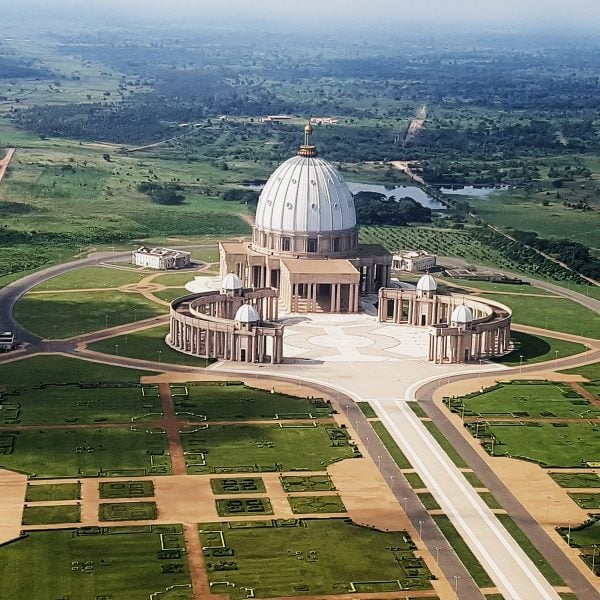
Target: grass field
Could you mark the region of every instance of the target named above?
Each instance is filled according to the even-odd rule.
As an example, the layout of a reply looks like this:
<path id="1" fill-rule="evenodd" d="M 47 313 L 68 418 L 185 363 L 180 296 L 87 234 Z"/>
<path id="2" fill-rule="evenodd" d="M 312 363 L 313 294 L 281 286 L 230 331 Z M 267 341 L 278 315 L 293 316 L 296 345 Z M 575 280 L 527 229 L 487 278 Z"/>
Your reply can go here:
<path id="1" fill-rule="evenodd" d="M 116 288 L 125 285 L 137 283 L 150 274 L 152 271 L 137 272 L 133 270 L 126 270 L 122 268 L 117 268 L 98 266 L 88 266 L 72 271 L 63 274 L 46 281 L 33 289 L 33 291 L 66 290 L 98 288 Z"/>
<path id="2" fill-rule="evenodd" d="M 77 534 L 77 530 L 30 532 L 26 538 L 0 548 L 0 577 L 4 597 L 13 599 L 42 600 L 67 597 L 71 600 L 87 600 L 100 597 L 123 598 L 130 600 L 147 600 L 151 594 L 173 585 L 189 585 L 190 581 L 185 553 L 168 560 L 157 558 L 161 548 L 161 540 L 158 533 L 140 532 L 117 535 L 93 535 Z M 35 577 L 31 577 L 31 571 L 23 565 L 35 565 Z M 119 528 L 113 528 L 110 534 L 120 534 Z M 192 599 L 191 591 L 187 596 L 181 596 L 187 600 Z"/>
<path id="3" fill-rule="evenodd" d="M 525 553 L 532 561 L 551 585 L 556 586 L 561 586 L 565 584 L 560 577 L 548 563 L 536 547 L 522 531 L 510 516 L 503 514 L 498 514 L 497 517 L 510 534 L 515 540 Z"/>
<path id="4" fill-rule="evenodd" d="M 199 367 L 204 367 L 211 363 L 215 360 L 195 357 L 178 352 L 169 347 L 165 342 L 165 338 L 169 332 L 169 325 L 162 325 L 120 336 L 113 337 L 89 344 L 88 348 L 98 352 L 157 362 Z"/>
<path id="5" fill-rule="evenodd" d="M 155 502 L 126 502 L 122 503 L 104 503 L 99 505 L 99 521 L 130 521 L 155 520 L 158 514 L 157 507 Z"/>
<path id="6" fill-rule="evenodd" d="M 581 467 L 588 463 L 600 462 L 600 446 L 598 442 L 598 429 L 596 425 L 585 423 L 563 423 L 558 427 L 552 424 L 537 423 L 526 425 L 498 425 L 491 422 L 488 429 L 495 437 L 497 441 L 494 448 L 494 456 L 510 455 L 518 458 L 522 457 L 539 463 L 545 467 Z"/>
<path id="7" fill-rule="evenodd" d="M 600 315 L 588 309 L 573 301 L 562 298 L 553 298 L 503 294 L 487 293 L 481 297 L 491 299 L 509 306 L 513 311 L 513 322 L 525 325 L 592 338 L 600 338 Z"/>
<path id="8" fill-rule="evenodd" d="M 289 493 L 298 492 L 334 491 L 336 489 L 331 479 L 328 475 L 311 475 L 309 476 L 285 476 L 281 477 L 281 483 L 284 491 Z"/>
<path id="9" fill-rule="evenodd" d="M 99 497 L 103 499 L 118 498 L 127 498 L 150 497 L 154 496 L 154 483 L 150 480 L 138 480 L 134 481 L 110 482 L 100 482 L 99 487 Z"/>
<path id="10" fill-rule="evenodd" d="M 50 293 L 41 295 L 29 294 L 23 297 L 15 307 L 15 317 L 20 324 L 37 335 L 49 339 L 62 339 L 149 318 L 166 313 L 166 308 L 148 300 L 140 294 L 132 294 L 113 291 L 96 292 Z"/>
<path id="11" fill-rule="evenodd" d="M 74 424 L 76 423 L 128 423 L 134 418 L 160 419 L 162 415 L 161 400 L 157 397 L 142 397 L 140 386 L 133 384 L 134 387 L 82 387 L 76 384 L 67 386 L 49 386 L 43 389 L 22 390 L 6 395 L 2 403 L 3 409 L 0 413 L 0 424 L 19 424 L 19 425 Z"/>
<path id="12" fill-rule="evenodd" d="M 566 384 L 547 382 L 542 382 L 533 384 L 513 382 L 514 383 L 499 386 L 494 389 L 462 398 L 465 408 L 464 412 L 465 416 L 476 416 L 484 418 L 493 418 L 498 416 L 531 418 L 581 418 L 582 413 L 586 418 L 600 417 L 600 410 L 595 409 L 590 402 L 576 393 Z"/>
<path id="13" fill-rule="evenodd" d="M 26 502 L 56 501 L 61 500 L 76 500 L 81 498 L 81 483 L 65 483 L 63 484 L 28 485 L 26 495 Z"/>
<path id="14" fill-rule="evenodd" d="M 492 587 L 493 583 L 490 577 L 466 544 L 447 516 L 443 515 L 435 515 L 432 517 L 456 553 L 459 558 L 471 575 L 476 583 L 480 587 Z"/>
<path id="15" fill-rule="evenodd" d="M 336 495 L 329 495 L 327 496 L 300 496 L 288 497 L 288 501 L 293 513 L 297 514 L 338 513 L 345 513 L 346 509 L 340 496 Z"/>
<path id="16" fill-rule="evenodd" d="M 588 350 L 584 345 L 555 338 L 541 336 L 537 336 L 522 332 L 516 331 L 511 331 L 511 338 L 516 341 L 519 347 L 512 352 L 503 357 L 494 359 L 495 362 L 499 362 L 508 366 L 517 366 L 537 363 L 555 359 L 568 357 Z M 521 362 L 521 355 L 523 358 Z"/>
<path id="17" fill-rule="evenodd" d="M 586 378 L 591 381 L 600 380 L 600 362 L 562 371 L 562 372 L 568 374 L 575 374 L 580 375 Z"/>
<path id="18" fill-rule="evenodd" d="M 597 511 L 600 507 L 600 493 L 569 493 L 569 495 L 573 500 L 576 504 L 585 510 L 590 510 Z"/>
<path id="19" fill-rule="evenodd" d="M 383 423 L 379 422 L 373 422 L 371 425 L 379 437 L 400 469 L 411 469 L 412 465 L 398 446 L 385 427 Z"/>
<path id="20" fill-rule="evenodd" d="M 139 382 L 140 377 L 153 373 L 148 371 L 141 371 L 75 359 L 62 356 L 36 356 L 29 358 L 0 365 L 0 381 L 10 384 L 11 388 L 25 388 L 29 389 L 36 384 L 60 384 L 82 382 L 118 381 L 125 382 Z"/>
<path id="21" fill-rule="evenodd" d="M 462 474 L 469 483 L 471 485 L 476 488 L 483 488 L 485 487 L 477 475 L 473 472 L 463 472 Z"/>
<path id="22" fill-rule="evenodd" d="M 165 435 L 130 431 L 128 428 L 58 429 L 45 429 L 41 428 L 12 433 L 0 432 L 0 448 L 6 441 L 14 447 L 10 454 L 0 454 L 0 466 L 25 472 L 32 476 L 53 478 L 68 477 L 96 477 L 101 473 L 125 476 L 128 474 L 137 476 L 149 473 L 157 475 L 165 474 L 170 471 L 170 459 L 166 456 L 167 442 Z M 157 466 L 152 468 L 152 460 Z"/>
<path id="23" fill-rule="evenodd" d="M 75 504 L 70 505 L 48 506 L 28 506 L 24 507 L 22 525 L 68 524 L 80 522 L 80 507 Z"/>
<path id="24" fill-rule="evenodd" d="M 501 509 L 502 507 L 495 498 L 492 493 L 488 492 L 479 492 L 480 496 L 487 506 L 492 509 Z"/>
<path id="25" fill-rule="evenodd" d="M 256 515 L 273 515 L 273 510 L 270 502 L 267 498 L 255 499 L 219 499 L 215 501 L 217 512 L 221 517 Z"/>
<path id="26" fill-rule="evenodd" d="M 264 493 L 266 491 L 264 483 L 261 478 L 229 478 L 225 479 L 221 478 L 212 478 L 210 481 L 212 491 L 216 495 L 233 494 Z"/>
<path id="27" fill-rule="evenodd" d="M 551 478 L 563 488 L 600 488 L 600 476 L 596 473 L 562 473 L 559 472 L 555 473 L 550 473 Z"/>
<path id="28" fill-rule="evenodd" d="M 165 301 L 170 302 L 178 298 L 189 294 L 190 292 L 182 287 L 180 288 L 171 288 L 159 291 L 153 292 L 153 296 L 160 299 Z"/>
<path id="29" fill-rule="evenodd" d="M 429 572 L 421 559 L 414 557 L 412 543 L 405 532 L 383 532 L 358 526 L 341 519 L 316 519 L 292 523 L 288 526 L 249 528 L 237 527 L 229 529 L 226 524 L 209 523 L 200 526 L 201 531 L 223 531 L 225 547 L 233 550 L 233 556 L 219 557 L 223 552 L 205 549 L 205 560 L 210 581 L 229 581 L 236 584 L 236 588 L 213 587 L 214 593 L 227 592 L 232 600 L 241 600 L 248 593 L 242 588 L 252 588 L 256 597 L 264 597 L 349 593 L 351 582 L 366 582 L 355 589 L 365 592 L 400 591 L 397 584 L 374 582 L 401 582 L 403 590 L 430 589 Z M 235 563 L 236 569 L 224 573 L 218 569 L 223 560 Z M 214 534 L 201 533 L 202 542 L 205 547 L 215 538 Z"/>
<path id="30" fill-rule="evenodd" d="M 232 420 L 271 420 L 275 418 L 305 418 L 322 417 L 331 415 L 333 410 L 330 404 L 320 399 L 311 400 L 284 394 L 276 393 L 243 385 L 223 385 L 218 383 L 205 385 L 199 384 L 188 384 L 189 395 L 185 397 L 174 397 L 174 404 L 176 411 L 193 420 L 193 415 L 206 417 L 209 421 Z"/>
<path id="31" fill-rule="evenodd" d="M 188 472 L 242 472 L 287 470 L 305 470 L 318 471 L 335 461 L 356 456 L 352 446 L 348 444 L 347 438 L 338 438 L 338 434 L 344 431 L 324 426 L 300 428 L 281 428 L 275 425 L 241 425 L 213 426 L 194 433 L 182 434 L 182 444 L 187 453 Z M 329 434 L 330 432 L 335 436 L 333 441 Z M 207 465 L 202 465 L 203 458 Z"/>

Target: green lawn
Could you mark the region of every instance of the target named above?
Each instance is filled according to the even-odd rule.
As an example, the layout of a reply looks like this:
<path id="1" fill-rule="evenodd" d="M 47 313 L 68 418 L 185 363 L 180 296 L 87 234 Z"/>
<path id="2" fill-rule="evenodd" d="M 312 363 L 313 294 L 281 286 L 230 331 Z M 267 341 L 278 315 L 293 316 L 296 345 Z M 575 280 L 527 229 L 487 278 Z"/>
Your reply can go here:
<path id="1" fill-rule="evenodd" d="M 491 422 L 488 430 L 495 436 L 498 441 L 494 446 L 494 456 L 510 455 L 517 458 L 521 457 L 538 462 L 545 467 L 580 467 L 586 463 L 600 462 L 600 447 L 598 431 L 598 426 L 586 423 L 565 423 L 564 426 L 557 427 L 549 423 L 538 423 L 526 425 L 499 425 Z"/>
<path id="2" fill-rule="evenodd" d="M 461 398 L 457 403 L 464 403 L 465 408 L 464 412 L 465 416 L 476 416 L 484 418 L 491 418 L 501 416 L 507 417 L 558 418 L 581 418 L 582 413 L 586 418 L 600 417 L 600 410 L 595 409 L 591 403 L 576 393 L 568 384 L 560 383 L 542 382 L 530 384 L 526 383 L 513 382 L 474 395 Z M 459 408 L 453 407 L 453 411 L 462 412 Z"/>
<path id="3" fill-rule="evenodd" d="M 600 507 L 600 493 L 569 493 L 569 496 L 573 499 L 576 504 L 585 510 L 590 510 L 597 511 Z"/>
<path id="4" fill-rule="evenodd" d="M 463 472 L 462 474 L 469 483 L 471 485 L 476 488 L 483 488 L 485 487 L 477 475 L 473 472 Z"/>
<path id="5" fill-rule="evenodd" d="M 600 519 L 593 518 L 577 528 L 573 527 L 571 529 L 571 544 L 574 546 L 583 548 L 587 547 L 590 548 L 594 545 L 600 546 Z M 559 531 L 564 538 L 568 532 L 568 527 L 559 528 Z M 598 552 L 596 556 L 597 560 L 600 552 Z"/>
<path id="6" fill-rule="evenodd" d="M 408 472 L 403 474 L 410 486 L 414 489 L 426 489 L 426 485 L 421 478 L 417 473 Z"/>
<path id="7" fill-rule="evenodd" d="M 549 583 L 554 586 L 560 586 L 565 585 L 563 581 L 560 577 L 554 570 L 535 546 L 517 525 L 509 515 L 500 514 L 496 516 L 510 534 L 536 566 Z"/>
<path id="8" fill-rule="evenodd" d="M 551 478 L 562 487 L 567 488 L 600 488 L 600 476 L 596 473 L 562 473 L 558 472 L 556 473 L 550 473 Z"/>
<path id="9" fill-rule="evenodd" d="M 138 480 L 134 481 L 110 482 L 100 482 L 99 487 L 99 497 L 103 499 L 120 498 L 127 498 L 150 497 L 154 496 L 154 483 L 150 480 Z"/>
<path id="10" fill-rule="evenodd" d="M 242 425 L 212 426 L 193 433 L 183 433 L 181 439 L 185 451 L 189 453 L 186 457 L 189 473 L 216 472 L 247 472 L 283 470 L 305 470 L 318 471 L 335 461 L 357 456 L 347 438 L 338 437 L 345 431 L 326 426 L 299 428 L 281 428 L 276 425 Z"/>
<path id="11" fill-rule="evenodd" d="M 215 501 L 217 512 L 221 517 L 255 515 L 273 515 L 273 510 L 270 502 L 267 498 L 255 499 L 247 499 L 219 499 Z"/>
<path id="12" fill-rule="evenodd" d="M 164 290 L 153 292 L 153 295 L 158 298 L 165 301 L 170 302 L 177 298 L 190 294 L 190 292 L 183 287 L 181 288 L 171 288 Z"/>
<path id="13" fill-rule="evenodd" d="M 199 367 L 204 367 L 211 363 L 215 360 L 195 357 L 178 352 L 166 345 L 165 338 L 169 332 L 169 325 L 163 325 L 151 328 L 110 338 L 89 344 L 88 348 L 98 352 L 157 362 Z"/>
<path id="14" fill-rule="evenodd" d="M 226 548 L 232 549 L 234 555 L 221 558 L 223 551 L 217 548 L 204 550 L 209 580 L 213 582 L 226 580 L 234 583 L 235 587 L 214 586 L 213 593 L 229 593 L 231 600 L 241 600 L 247 596 L 246 588 L 252 588 L 257 598 L 281 596 L 341 594 L 351 592 L 350 582 L 356 582 L 358 591 L 367 592 L 400 591 L 398 585 L 390 582 L 400 581 L 403 590 L 430 589 L 430 574 L 422 560 L 413 555 L 414 546 L 405 532 L 384 532 L 355 525 L 344 519 L 315 519 L 298 523 L 290 522 L 288 526 L 239 527 L 229 528 L 226 524 L 210 523 L 201 525 L 200 530 L 209 532 L 222 531 Z M 201 533 L 203 546 L 220 545 L 220 538 L 211 533 Z M 236 570 L 227 571 L 226 578 L 217 568 L 223 560 L 233 562 Z"/>
<path id="15" fill-rule="evenodd" d="M 588 349 L 582 344 L 541 336 L 535 336 L 527 333 L 516 331 L 511 331 L 511 338 L 518 344 L 518 348 L 503 357 L 498 358 L 493 360 L 509 366 L 517 366 L 531 364 L 562 358 L 563 358 L 584 352 Z M 521 362 L 521 355 L 523 359 Z"/>
<path id="16" fill-rule="evenodd" d="M 209 421 L 232 420 L 271 420 L 275 418 L 300 418 L 304 419 L 329 416 L 333 413 L 332 405 L 320 399 L 308 399 L 269 391 L 242 385 L 225 385 L 219 382 L 205 384 L 187 384 L 189 396 L 174 396 L 173 400 L 176 411 L 185 417 L 193 420 L 194 416 L 206 417 Z"/>
<path id="17" fill-rule="evenodd" d="M 575 374 L 580 375 L 586 378 L 591 381 L 600 380 L 600 362 L 596 362 L 598 363 L 593 363 L 579 367 L 562 371 L 563 373 L 570 374 Z"/>
<path id="18" fill-rule="evenodd" d="M 131 521 L 154 520 L 157 518 L 157 507 L 155 502 L 125 502 L 121 503 L 101 503 L 99 506 L 99 521 Z"/>
<path id="19" fill-rule="evenodd" d="M 300 496 L 288 497 L 288 501 L 293 513 L 298 514 L 336 513 L 345 513 L 346 509 L 339 495 L 329 495 L 325 496 Z"/>
<path id="20" fill-rule="evenodd" d="M 398 446 L 382 422 L 377 421 L 370 423 L 377 434 L 400 469 L 411 469 L 412 465 Z"/>
<path id="21" fill-rule="evenodd" d="M 71 505 L 47 506 L 26 506 L 24 509 L 22 524 L 25 525 L 58 524 L 68 524 L 80 522 L 80 506 L 75 504 Z"/>
<path id="22" fill-rule="evenodd" d="M 476 558 L 453 525 L 448 517 L 444 515 L 435 515 L 432 517 L 456 553 L 459 558 L 471 575 L 476 583 L 480 587 L 493 587 L 493 582 L 483 567 Z"/>
<path id="23" fill-rule="evenodd" d="M 419 499 L 423 505 L 427 510 L 436 510 L 441 508 L 431 493 L 427 492 L 417 494 Z"/>
<path id="24" fill-rule="evenodd" d="M 155 474 L 160 475 L 170 472 L 170 460 L 166 455 L 167 449 L 166 435 L 158 433 L 135 432 L 127 428 L 59 429 L 40 429 L 26 430 L 12 433 L 4 432 L 0 433 L 0 466 L 25 472 L 32 476 L 49 478 L 72 477 L 97 477 L 101 472 L 116 476 Z M 2 455 L 2 447 L 9 448 L 12 443 L 12 453 Z M 156 466 L 152 467 L 152 460 Z"/>
<path id="25" fill-rule="evenodd" d="M 81 483 L 65 483 L 63 484 L 50 484 L 34 485 L 28 484 L 27 489 L 26 498 L 26 502 L 56 501 L 61 500 L 76 500 L 81 498 Z"/>
<path id="26" fill-rule="evenodd" d="M 197 269 L 187 269 L 183 271 L 175 273 L 167 273 L 159 276 L 153 279 L 153 283 L 155 283 L 167 286 L 179 286 L 183 288 L 183 286 L 193 280 L 197 276 L 202 275 Z M 218 249 L 214 252 L 216 252 L 215 256 L 218 256 Z"/>
<path id="27" fill-rule="evenodd" d="M 502 507 L 495 498 L 492 493 L 488 492 L 479 492 L 480 497 L 481 497 L 489 508 L 494 509 L 501 509 Z"/>
<path id="28" fill-rule="evenodd" d="M 117 268 L 98 266 L 88 266 L 72 271 L 63 274 L 48 280 L 40 285 L 35 287 L 33 291 L 84 289 L 99 288 L 116 288 L 125 285 L 137 283 L 152 272 L 151 271 L 139 272 Z"/>
<path id="29" fill-rule="evenodd" d="M 487 293 L 481 297 L 491 299 L 509 306 L 513 311 L 513 322 L 525 325 L 592 338 L 600 338 L 600 315 L 588 309 L 573 301 L 561 298 L 533 297 L 529 296 Z"/>
<path id="30" fill-rule="evenodd" d="M 356 404 L 367 418 L 377 418 L 377 415 L 371 405 L 367 402 L 357 402 Z"/>
<path id="31" fill-rule="evenodd" d="M 147 600 L 151 594 L 173 585 L 189 585 L 190 581 L 185 553 L 174 554 L 169 560 L 160 559 L 161 541 L 158 533 L 144 532 L 116 535 L 77 535 L 77 530 L 30 532 L 27 537 L 11 544 L 0 547 L 0 578 L 3 596 L 10 599 L 44 600 L 67 597 L 71 600 L 88 600 L 99 597 L 122 598 L 129 600 Z M 192 600 L 192 594 L 182 589 L 188 596 L 183 595 L 178 600 Z M 31 576 L 32 571 L 23 565 L 35 566 L 35 576 Z M 113 528 L 110 533 L 119 534 L 119 528 Z"/>
<path id="32" fill-rule="evenodd" d="M 334 491 L 336 489 L 331 479 L 328 475 L 311 475 L 309 476 L 287 476 L 281 477 L 281 483 L 284 491 L 289 493 L 296 492 Z"/>
<path id="33" fill-rule="evenodd" d="M 261 493 L 265 493 L 266 489 L 263 480 L 260 478 L 211 478 L 210 481 L 212 491 L 215 495 L 236 494 Z"/>
<path id="34" fill-rule="evenodd" d="M 4 364 L 0 364 L 0 380 L 12 388 L 16 387 L 29 389 L 36 384 L 76 383 L 82 381 L 110 381 L 138 382 L 141 376 L 151 375 L 152 372 L 113 366 L 61 356 L 35 356 L 30 358 Z"/>
<path id="35" fill-rule="evenodd" d="M 132 387 L 107 387 L 81 387 L 77 384 L 62 386 L 49 386 L 43 389 L 20 390 L 6 395 L 2 403 L 3 409 L 0 413 L 0 424 L 40 425 L 51 424 L 100 423 L 128 423 L 134 418 L 144 420 L 157 420 L 163 417 L 160 397 L 142 397 L 141 390 L 138 384 L 132 384 Z"/>
<path id="36" fill-rule="evenodd" d="M 33 295 L 28 293 L 15 305 L 15 316 L 21 325 L 41 337 L 49 339 L 60 339 L 84 334 L 160 315 L 167 313 L 166 308 L 148 300 L 140 294 L 133 294 L 114 291 L 97 292 L 53 293 Z"/>

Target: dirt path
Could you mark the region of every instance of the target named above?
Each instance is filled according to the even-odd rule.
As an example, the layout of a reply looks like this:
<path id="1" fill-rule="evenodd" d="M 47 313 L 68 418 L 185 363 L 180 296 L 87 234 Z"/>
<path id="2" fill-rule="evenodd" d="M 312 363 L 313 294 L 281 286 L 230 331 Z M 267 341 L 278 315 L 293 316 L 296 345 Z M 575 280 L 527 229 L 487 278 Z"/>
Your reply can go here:
<path id="1" fill-rule="evenodd" d="M 5 176 L 9 165 L 16 151 L 16 148 L 8 148 L 5 156 L 0 162 L 0 184 Z"/>
<path id="2" fill-rule="evenodd" d="M 27 484 L 27 477 L 19 473 L 9 471 L 0 468 L 0 545 L 17 538 L 21 532 L 21 524 Z"/>
<path id="3" fill-rule="evenodd" d="M 593 393 L 588 390 L 581 384 L 577 382 L 571 382 L 570 387 L 576 392 L 582 396 L 590 402 L 594 406 L 600 410 L 600 400 Z"/>
<path id="4" fill-rule="evenodd" d="M 252 227 L 256 224 L 254 220 L 250 215 L 242 213 L 238 213 L 237 216 L 242 220 Z"/>
<path id="5" fill-rule="evenodd" d="M 177 420 L 173 404 L 169 383 L 159 383 L 159 389 L 163 405 L 164 425 L 168 441 L 172 465 L 172 471 L 174 475 L 186 475 L 185 458 L 181 443 L 179 432 L 179 424 Z"/>

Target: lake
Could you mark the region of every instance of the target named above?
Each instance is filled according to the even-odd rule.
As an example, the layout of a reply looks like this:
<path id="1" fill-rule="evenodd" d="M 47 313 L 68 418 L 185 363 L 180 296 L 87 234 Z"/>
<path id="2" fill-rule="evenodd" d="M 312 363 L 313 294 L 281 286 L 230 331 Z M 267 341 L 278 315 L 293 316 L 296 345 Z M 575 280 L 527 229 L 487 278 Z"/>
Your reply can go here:
<path id="1" fill-rule="evenodd" d="M 454 195 L 474 197 L 482 199 L 489 198 L 490 195 L 495 192 L 506 191 L 510 189 L 509 186 L 503 185 L 504 186 L 488 187 L 465 186 L 459 187 L 443 187 L 439 189 L 443 194 L 450 195 Z"/>

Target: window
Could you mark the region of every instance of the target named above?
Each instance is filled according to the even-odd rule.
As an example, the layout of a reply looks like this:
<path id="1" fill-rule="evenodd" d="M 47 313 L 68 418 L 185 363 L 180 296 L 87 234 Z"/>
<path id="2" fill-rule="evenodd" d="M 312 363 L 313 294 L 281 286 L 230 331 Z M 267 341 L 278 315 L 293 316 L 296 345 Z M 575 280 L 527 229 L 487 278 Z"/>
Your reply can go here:
<path id="1" fill-rule="evenodd" d="M 290 238 L 288 237 L 283 237 L 282 240 L 282 251 L 288 252 L 291 251 L 291 247 Z"/>
<path id="2" fill-rule="evenodd" d="M 333 238 L 333 249 L 332 247 L 333 252 L 339 252 L 341 247 L 341 241 L 339 237 L 335 237 L 337 238 Z"/>
<path id="3" fill-rule="evenodd" d="M 309 238 L 307 242 L 307 252 L 309 253 L 313 253 L 317 252 L 317 239 L 315 238 Z"/>

